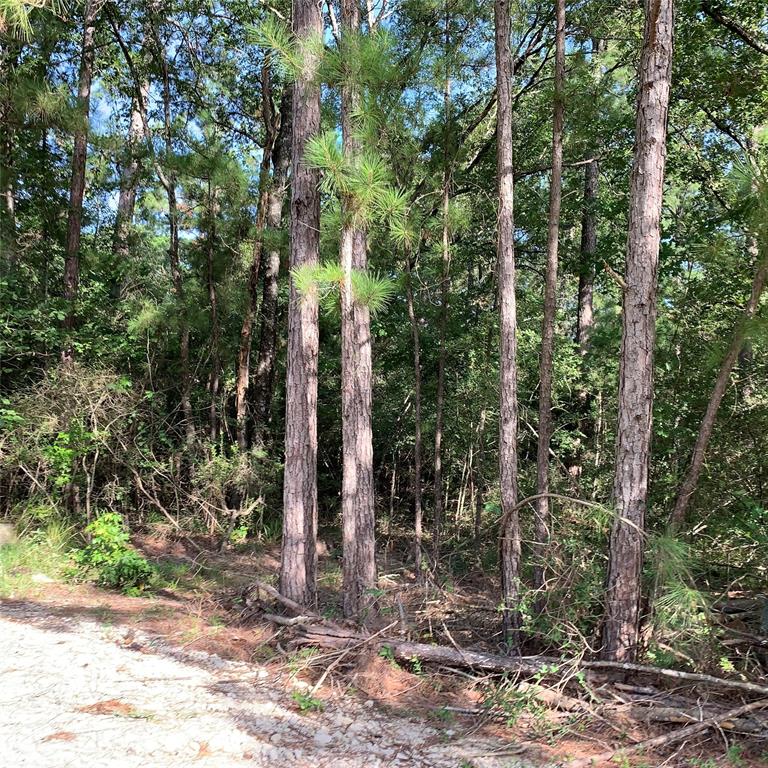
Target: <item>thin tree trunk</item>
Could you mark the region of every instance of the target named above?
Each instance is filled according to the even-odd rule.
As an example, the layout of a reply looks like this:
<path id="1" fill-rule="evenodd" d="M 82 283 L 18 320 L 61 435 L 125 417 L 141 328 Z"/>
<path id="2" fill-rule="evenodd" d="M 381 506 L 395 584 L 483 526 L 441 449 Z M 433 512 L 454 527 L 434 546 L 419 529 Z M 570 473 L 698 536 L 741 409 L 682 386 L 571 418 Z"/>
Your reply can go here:
<path id="1" fill-rule="evenodd" d="M 147 80 L 140 84 L 141 94 L 132 98 L 129 128 L 125 162 L 121 173 L 120 186 L 113 238 L 112 253 L 120 260 L 126 260 L 129 256 L 130 235 L 134 214 L 137 190 L 143 167 L 141 156 L 148 137 L 145 135 L 144 122 L 141 105 L 146 103 L 149 96 L 150 85 Z"/>
<path id="2" fill-rule="evenodd" d="M 446 59 L 443 99 L 444 114 L 442 208 L 442 272 L 440 292 L 439 336 L 438 372 L 436 399 L 436 413 L 434 447 L 434 511 L 433 534 L 433 558 L 436 568 L 439 567 L 441 540 L 443 532 L 444 514 L 444 497 L 442 463 L 442 441 L 444 425 L 446 344 L 450 282 L 450 266 L 451 260 L 449 218 L 451 174 L 448 142 L 450 135 L 451 83 L 447 59 L 450 45 L 450 17 L 446 3 L 445 15 L 444 48 Z"/>
<path id="3" fill-rule="evenodd" d="M 499 208 L 497 238 L 500 321 L 500 425 L 499 448 L 501 510 L 505 520 L 501 536 L 501 567 L 503 626 L 504 640 L 510 648 L 519 646 L 519 631 L 521 624 L 519 608 L 519 584 L 521 545 L 518 515 L 516 509 L 518 489 L 517 464 L 517 442 L 518 408 L 517 399 L 515 262 L 514 243 L 514 189 L 512 123 L 513 98 L 512 93 L 513 61 L 510 46 L 510 0 L 494 0 L 497 83 L 497 165 Z"/>
<path id="4" fill-rule="evenodd" d="M 413 269 L 415 265 L 412 255 L 409 251 L 406 256 L 406 270 L 407 274 L 406 293 L 408 313 L 413 343 L 414 387 L 414 449 L 413 472 L 414 522 L 414 552 L 415 570 L 417 582 L 422 580 L 422 538 L 423 534 L 422 487 L 422 440 L 421 351 L 419 323 L 415 310 L 413 286 Z"/>
<path id="5" fill-rule="evenodd" d="M 556 0 L 556 41 L 552 151 L 552 165 L 550 187 L 547 254 L 539 375 L 540 379 L 539 406 L 539 428 L 537 451 L 537 494 L 549 493 L 549 455 L 552 430 L 552 395 L 554 340 L 557 304 L 558 255 L 562 184 L 564 105 L 565 59 L 565 0 Z M 540 592 L 537 597 L 537 609 L 542 611 L 546 603 L 546 563 L 551 533 L 551 517 L 548 497 L 542 496 L 536 501 L 533 581 L 534 589 Z"/>
<path id="6" fill-rule="evenodd" d="M 484 497 L 483 490 L 484 484 L 481 471 L 485 444 L 485 427 L 487 416 L 487 412 L 484 406 L 480 413 L 477 434 L 477 447 L 475 457 L 475 466 L 473 469 L 473 481 L 475 489 L 473 501 L 474 508 L 473 536 L 476 549 L 480 548 L 482 529 L 482 515 L 484 507 Z"/>
<path id="7" fill-rule="evenodd" d="M 169 230 L 169 260 L 173 290 L 176 301 L 179 330 L 180 355 L 181 405 L 185 442 L 188 448 L 195 443 L 195 428 L 192 411 L 191 394 L 192 381 L 190 362 L 190 331 L 184 284 L 180 261 L 179 246 L 179 217 L 176 190 L 176 174 L 170 165 L 167 174 L 163 175 L 168 204 Z M 151 30 L 155 46 L 155 52 L 160 68 L 162 79 L 163 126 L 166 163 L 170 161 L 173 155 L 173 147 L 170 76 L 165 48 L 160 38 L 159 31 L 153 22 Z"/>
<path id="8" fill-rule="evenodd" d="M 597 247 L 597 229 L 595 209 L 597 202 L 599 179 L 599 164 L 597 160 L 593 160 L 585 166 L 585 175 L 581 235 L 579 275 L 577 307 L 577 320 L 576 341 L 582 358 L 588 353 L 594 322 L 593 307 L 593 296 L 595 269 L 594 259 Z"/>
<path id="9" fill-rule="evenodd" d="M 611 536 L 603 640 L 603 657 L 608 660 L 627 661 L 634 659 L 637 653 L 645 522 L 652 427 L 653 377 L 658 262 L 672 56 L 673 0 L 646 0 L 644 40 L 640 68 L 634 163 L 632 171 L 625 281 L 614 491 L 616 510 Z"/>
<path id="10" fill-rule="evenodd" d="M 263 442 L 264 432 L 270 417 L 273 390 L 277 343 L 278 307 L 278 281 L 280 266 L 280 250 L 274 245 L 268 252 L 265 264 L 263 292 L 260 313 L 260 330 L 259 353 L 253 384 L 254 438 L 257 443 Z M 272 154 L 272 182 L 269 189 L 267 225 L 273 232 L 280 228 L 282 221 L 282 210 L 286 192 L 290 159 L 290 141 L 292 88 L 286 88 L 281 99 L 279 131 Z"/>
<path id="11" fill-rule="evenodd" d="M 283 530 L 280 588 L 282 594 L 301 604 L 309 605 L 315 601 L 316 579 L 317 492 L 317 386 L 319 337 L 318 328 L 318 299 L 315 293 L 300 294 L 291 280 L 289 312 L 286 386 L 285 451 Z M 320 129 L 320 90 L 314 79 L 319 61 L 313 54 L 307 53 L 304 70 L 294 83 L 292 141 L 292 172 L 290 268 L 317 265 L 319 257 L 319 172 L 305 165 L 303 158 L 307 142 Z M 295 0 L 293 7 L 293 31 L 297 38 L 322 35 L 322 3 L 318 0 Z"/>
<path id="12" fill-rule="evenodd" d="M 2 194 L 2 207 L 0 211 L 0 247 L 7 264 L 10 268 L 15 264 L 17 256 L 15 185 L 13 162 L 14 154 L 14 121 L 12 91 L 12 72 L 15 68 L 19 53 L 9 39 L 0 44 L 0 86 L 2 93 L 0 97 L 0 194 Z"/>
<path id="13" fill-rule="evenodd" d="M 262 97 L 261 102 L 263 119 L 265 130 L 265 138 L 259 174 L 259 194 L 255 226 L 254 239 L 246 299 L 246 305 L 241 328 L 235 389 L 236 437 L 240 450 L 245 451 L 248 446 L 247 423 L 247 398 L 249 381 L 253 326 L 258 300 L 258 290 L 264 234 L 267 222 L 270 187 L 269 171 L 272 153 L 276 138 L 276 126 L 272 103 L 270 68 L 270 57 L 266 56 L 262 65 L 261 76 Z"/>
<path id="14" fill-rule="evenodd" d="M 367 306 L 356 300 L 353 288 L 353 272 L 367 269 L 367 234 L 356 218 L 356 201 L 347 195 L 343 201 L 340 255 L 344 276 L 341 298 L 343 480 L 342 485 L 343 567 L 343 611 L 346 618 L 359 617 L 370 602 L 370 591 L 376 584 L 374 498 L 371 413 L 372 405 L 372 368 L 370 326 L 370 314 Z M 359 94 L 354 84 L 347 82 L 342 86 L 341 103 L 341 118 L 343 150 L 349 162 L 354 163 L 361 149 L 354 132 L 354 116 L 360 105 Z M 358 0 L 341 0 L 341 35 L 359 35 L 360 16 Z"/>
<path id="15" fill-rule="evenodd" d="M 88 0 L 85 8 L 77 98 L 77 114 L 78 124 L 75 130 L 71 172 L 63 286 L 63 294 L 66 304 L 66 314 L 64 322 L 65 340 L 62 352 L 62 363 L 70 366 L 74 360 L 74 340 L 72 336 L 76 321 L 76 304 L 78 300 L 80 243 L 82 224 L 83 201 L 85 188 L 90 100 L 95 54 L 94 42 L 97 15 L 101 7 L 99 0 Z"/>
<path id="16" fill-rule="evenodd" d="M 692 498 L 695 493 L 720 405 L 730 380 L 730 376 L 744 346 L 748 323 L 755 315 L 768 278 L 768 253 L 764 253 L 761 258 L 757 248 L 757 244 L 753 241 L 750 249 L 759 257 L 752 285 L 750 298 L 734 331 L 730 344 L 722 362 L 704 415 L 702 419 L 688 470 L 678 492 L 676 502 L 669 521 L 671 530 L 675 532 L 682 528 Z"/>
<path id="17" fill-rule="evenodd" d="M 209 178 L 208 183 L 208 234 L 206 248 L 207 276 L 211 331 L 210 342 L 211 366 L 209 378 L 209 430 L 211 442 L 217 443 L 219 435 L 219 426 L 218 403 L 220 384 L 221 366 L 220 343 L 220 328 L 218 306 L 218 297 L 215 278 L 215 266 L 214 261 L 216 237 L 216 195 Z"/>

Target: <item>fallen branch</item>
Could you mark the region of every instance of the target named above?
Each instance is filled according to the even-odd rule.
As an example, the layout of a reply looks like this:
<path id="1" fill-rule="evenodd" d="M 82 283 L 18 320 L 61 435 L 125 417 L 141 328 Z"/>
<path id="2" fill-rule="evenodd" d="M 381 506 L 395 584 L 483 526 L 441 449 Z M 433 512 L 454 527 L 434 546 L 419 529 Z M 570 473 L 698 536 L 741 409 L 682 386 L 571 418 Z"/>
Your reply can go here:
<path id="1" fill-rule="evenodd" d="M 711 675 L 688 672 L 632 663 L 601 661 L 586 661 L 581 663 L 582 668 L 594 670 L 603 669 L 616 669 L 641 674 L 653 675 L 713 686 L 736 689 L 763 696 L 768 697 L 768 687 L 759 684 L 716 677 Z"/>
<path id="2" fill-rule="evenodd" d="M 587 768 L 612 759 L 616 757 L 624 757 L 651 749 L 662 747 L 681 741 L 711 728 L 719 726 L 740 716 L 768 707 L 768 699 L 763 699 L 728 711 L 670 733 L 643 741 L 626 748 L 618 748 L 595 755 L 588 758 L 581 758 L 570 761 L 565 764 L 567 768 Z"/>

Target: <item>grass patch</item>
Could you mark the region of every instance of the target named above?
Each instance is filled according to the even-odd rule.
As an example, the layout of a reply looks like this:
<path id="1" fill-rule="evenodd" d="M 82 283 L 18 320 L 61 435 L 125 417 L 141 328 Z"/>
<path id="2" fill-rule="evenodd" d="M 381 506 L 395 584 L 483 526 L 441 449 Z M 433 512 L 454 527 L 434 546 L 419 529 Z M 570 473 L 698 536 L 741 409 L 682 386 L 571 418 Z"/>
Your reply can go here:
<path id="1" fill-rule="evenodd" d="M 34 578 L 40 575 L 56 580 L 64 580 L 71 569 L 71 561 L 69 555 L 73 545 L 73 529 L 60 523 L 51 523 L 44 529 L 21 537 L 15 542 L 0 546 L 0 596 L 8 598 L 18 598 L 40 589 L 40 585 Z"/>

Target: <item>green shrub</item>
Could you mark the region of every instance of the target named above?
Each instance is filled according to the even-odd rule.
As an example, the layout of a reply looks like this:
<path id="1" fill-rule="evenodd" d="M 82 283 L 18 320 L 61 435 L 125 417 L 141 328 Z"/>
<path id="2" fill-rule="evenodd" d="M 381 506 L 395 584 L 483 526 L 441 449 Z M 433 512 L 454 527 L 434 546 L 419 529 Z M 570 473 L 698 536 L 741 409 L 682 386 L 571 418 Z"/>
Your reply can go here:
<path id="1" fill-rule="evenodd" d="M 128 533 L 120 516 L 112 511 L 100 515 L 86 527 L 85 532 L 91 537 L 89 543 L 83 548 L 74 552 L 73 558 L 84 570 L 95 572 L 97 583 L 103 586 L 137 593 L 151 584 L 156 575 L 154 567 L 130 546 Z"/>

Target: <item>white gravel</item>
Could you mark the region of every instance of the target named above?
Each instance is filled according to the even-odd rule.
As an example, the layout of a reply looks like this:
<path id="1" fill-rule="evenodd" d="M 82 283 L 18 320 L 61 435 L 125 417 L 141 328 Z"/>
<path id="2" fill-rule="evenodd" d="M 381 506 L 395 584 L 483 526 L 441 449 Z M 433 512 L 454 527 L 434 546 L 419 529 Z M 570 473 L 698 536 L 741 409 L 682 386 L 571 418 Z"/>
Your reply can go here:
<path id="1" fill-rule="evenodd" d="M 262 766 L 273 768 L 463 768 L 535 768 L 515 755 L 514 745 L 473 735 L 466 735 L 392 715 L 352 698 L 328 705 L 324 712 L 305 715 L 296 712 L 284 683 L 272 678 L 267 670 L 257 665 L 227 661 L 213 655 L 170 647 L 157 638 L 123 628 L 103 626 L 92 621 L 52 616 L 38 605 L 0 601 L 0 768 L 140 768 Z M 124 713 L 96 714 L 80 709 L 113 699 L 126 706 Z"/>

